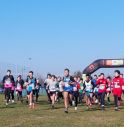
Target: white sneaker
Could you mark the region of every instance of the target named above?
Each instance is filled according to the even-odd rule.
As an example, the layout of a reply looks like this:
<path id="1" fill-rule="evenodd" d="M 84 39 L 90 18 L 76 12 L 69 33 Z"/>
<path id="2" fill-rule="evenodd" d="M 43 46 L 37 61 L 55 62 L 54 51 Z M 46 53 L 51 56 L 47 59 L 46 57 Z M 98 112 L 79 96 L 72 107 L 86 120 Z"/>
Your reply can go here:
<path id="1" fill-rule="evenodd" d="M 12 104 L 13 103 L 16 101 L 12 100 Z"/>
<path id="2" fill-rule="evenodd" d="M 75 111 L 77 111 L 77 107 L 75 107 Z"/>
<path id="3" fill-rule="evenodd" d="M 96 99 L 95 102 L 95 104 L 98 104 L 98 99 Z"/>
<path id="4" fill-rule="evenodd" d="M 75 101 L 72 101 L 72 105 L 75 106 Z"/>
<path id="5" fill-rule="evenodd" d="M 8 106 L 8 103 L 6 103 L 6 106 Z"/>

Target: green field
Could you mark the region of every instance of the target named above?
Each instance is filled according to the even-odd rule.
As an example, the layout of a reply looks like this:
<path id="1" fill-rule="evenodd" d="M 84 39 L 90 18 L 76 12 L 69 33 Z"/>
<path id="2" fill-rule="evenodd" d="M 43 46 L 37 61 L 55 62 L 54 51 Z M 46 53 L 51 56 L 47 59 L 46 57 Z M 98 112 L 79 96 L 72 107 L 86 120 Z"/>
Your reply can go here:
<path id="1" fill-rule="evenodd" d="M 22 104 L 19 103 L 11 104 L 6 108 L 6 107 L 4 104 L 4 96 L 0 95 L 0 127 L 124 127 L 124 108 L 122 105 L 121 110 L 122 111 L 116 112 L 115 113 L 114 108 L 112 104 L 111 106 L 106 108 L 106 111 L 103 112 L 99 110 L 98 106 L 93 106 L 95 107 L 91 110 L 87 110 L 86 106 L 84 106 L 80 105 L 78 111 L 75 111 L 73 106 L 71 109 L 70 107 L 69 114 L 65 114 L 63 111 L 63 103 L 61 104 L 56 104 L 56 108 L 55 110 L 51 110 L 49 105 L 46 100 L 47 100 L 45 96 L 40 97 L 40 101 L 39 103 L 34 110 L 28 109 L 26 103 Z"/>

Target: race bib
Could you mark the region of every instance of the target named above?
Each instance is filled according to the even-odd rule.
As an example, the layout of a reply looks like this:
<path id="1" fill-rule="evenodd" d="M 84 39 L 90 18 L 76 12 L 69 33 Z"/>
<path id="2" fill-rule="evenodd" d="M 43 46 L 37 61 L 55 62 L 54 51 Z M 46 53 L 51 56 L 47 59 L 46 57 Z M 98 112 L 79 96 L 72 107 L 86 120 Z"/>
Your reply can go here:
<path id="1" fill-rule="evenodd" d="M 104 90 L 105 88 L 105 86 L 104 85 L 100 85 L 99 88 L 100 90 Z"/>
<path id="2" fill-rule="evenodd" d="M 87 85 L 89 86 L 86 86 L 86 91 L 91 91 L 92 90 L 92 86 L 91 85 Z"/>
<path id="3" fill-rule="evenodd" d="M 21 88 L 21 86 L 18 82 L 17 86 L 17 90 L 20 90 Z"/>
<path id="4" fill-rule="evenodd" d="M 70 85 L 69 86 L 68 82 L 65 82 L 65 87 L 69 87 Z"/>
<path id="5" fill-rule="evenodd" d="M 116 84 L 115 87 L 116 88 L 120 88 L 120 86 Z"/>
<path id="6" fill-rule="evenodd" d="M 6 79 L 5 84 L 9 84 L 7 85 L 11 84 L 11 81 L 9 80 L 7 80 Z"/>

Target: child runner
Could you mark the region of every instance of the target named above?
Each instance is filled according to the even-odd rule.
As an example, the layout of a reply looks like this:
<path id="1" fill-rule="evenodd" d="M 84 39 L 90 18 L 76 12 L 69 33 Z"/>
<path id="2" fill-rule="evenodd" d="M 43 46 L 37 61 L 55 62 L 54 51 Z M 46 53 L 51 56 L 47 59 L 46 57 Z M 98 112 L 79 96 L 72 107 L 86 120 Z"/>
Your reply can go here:
<path id="1" fill-rule="evenodd" d="M 59 100 L 59 86 L 58 77 L 55 77 L 56 85 L 56 91 L 55 98 L 55 102 L 58 102 Z"/>
<path id="2" fill-rule="evenodd" d="M 17 78 L 17 80 L 15 84 L 15 88 L 17 97 L 17 100 L 23 102 L 22 94 L 24 82 L 22 79 L 21 75 L 20 74 Z"/>
<path id="3" fill-rule="evenodd" d="M 111 88 L 112 83 L 111 78 L 112 77 L 107 77 L 107 90 L 106 88 L 107 98 L 108 104 L 110 104 L 110 100 Z"/>
<path id="4" fill-rule="evenodd" d="M 93 101 L 96 105 L 98 102 L 98 88 L 96 82 L 97 84 L 98 76 L 96 75 L 94 75 L 92 81 L 94 84 L 93 99 Z"/>
<path id="5" fill-rule="evenodd" d="M 104 73 L 101 73 L 98 81 L 97 82 L 98 88 L 99 86 L 99 91 L 98 91 L 100 99 L 100 103 L 102 111 L 104 110 L 105 106 L 105 97 L 107 85 L 107 80 L 105 78 Z"/>
<path id="6" fill-rule="evenodd" d="M 11 70 L 9 70 L 8 69 L 7 74 L 8 75 L 4 76 L 3 81 L 5 92 L 6 106 L 8 105 L 10 98 L 11 90 L 14 83 L 15 83 L 13 75 L 11 75 Z"/>
<path id="7" fill-rule="evenodd" d="M 15 82 L 13 82 L 12 85 L 11 89 L 11 93 L 10 96 L 11 94 L 12 103 L 16 102 L 15 101 L 14 99 L 15 99 L 14 95 L 15 89 Z"/>
<path id="8" fill-rule="evenodd" d="M 74 81 L 73 88 L 73 97 L 75 108 L 75 110 L 77 110 L 78 100 L 79 94 L 79 90 L 80 84 L 78 83 L 78 79 L 75 75 L 74 79 L 75 83 Z"/>
<path id="9" fill-rule="evenodd" d="M 50 95 L 48 91 L 49 88 L 47 87 L 49 83 L 51 80 L 51 74 L 47 74 L 47 78 L 44 82 L 44 86 L 47 94 L 48 99 L 48 103 L 49 101 L 51 104 L 51 100 Z"/>
<path id="10" fill-rule="evenodd" d="M 88 109 L 92 107 L 92 102 L 93 92 L 93 88 L 94 84 L 91 79 L 91 77 L 88 73 L 86 76 L 86 79 L 84 83 L 84 87 L 86 98 L 86 104 L 88 108 Z"/>
<path id="11" fill-rule="evenodd" d="M 41 85 L 39 79 L 36 80 L 35 90 L 36 102 L 38 102 L 39 94 L 40 89 Z"/>
<path id="12" fill-rule="evenodd" d="M 57 83 L 55 79 L 56 78 L 55 75 L 52 75 L 51 80 L 50 79 L 49 83 L 47 87 L 49 88 L 48 92 L 50 95 L 50 99 L 51 97 L 52 104 L 51 108 L 54 109 L 55 108 L 55 104 L 56 90 L 56 85 Z"/>
<path id="13" fill-rule="evenodd" d="M 62 98 L 62 95 L 63 89 L 60 88 L 62 88 L 61 81 L 62 81 L 60 75 L 57 79 L 56 89 L 57 87 L 56 92 L 57 102 L 60 102 L 60 98 Z"/>
<path id="14" fill-rule="evenodd" d="M 59 102 L 61 97 L 62 100 L 63 98 L 63 82 L 61 78 L 59 80 L 58 78 L 59 84 Z"/>
<path id="15" fill-rule="evenodd" d="M 30 70 L 29 75 L 26 81 L 27 91 L 28 100 L 29 104 L 29 108 L 34 108 L 34 98 L 33 94 L 34 96 L 34 91 L 36 82 L 36 78 L 33 77 L 33 71 L 31 71 Z"/>
<path id="16" fill-rule="evenodd" d="M 119 109 L 120 104 L 121 100 L 122 90 L 123 80 L 124 79 L 120 78 L 120 71 L 118 70 L 115 71 L 115 76 L 113 80 L 113 91 L 115 106 L 115 111 L 118 111 Z"/>
<path id="17" fill-rule="evenodd" d="M 84 96 L 84 92 L 83 89 L 84 91 L 84 86 L 83 79 L 80 79 L 80 83 L 79 92 L 79 103 L 82 103 L 85 95 Z"/>

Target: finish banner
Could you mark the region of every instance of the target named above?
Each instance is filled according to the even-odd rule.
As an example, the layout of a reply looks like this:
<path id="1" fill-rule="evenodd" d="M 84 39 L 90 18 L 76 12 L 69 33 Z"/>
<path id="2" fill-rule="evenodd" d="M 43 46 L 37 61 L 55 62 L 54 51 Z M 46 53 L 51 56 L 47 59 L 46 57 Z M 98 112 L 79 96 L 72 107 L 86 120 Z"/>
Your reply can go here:
<path id="1" fill-rule="evenodd" d="M 84 69 L 83 74 L 91 74 L 98 70 L 98 69 L 103 68 L 119 68 L 124 67 L 124 59 L 100 59 L 98 60 L 97 60 L 92 63 L 87 67 Z"/>

